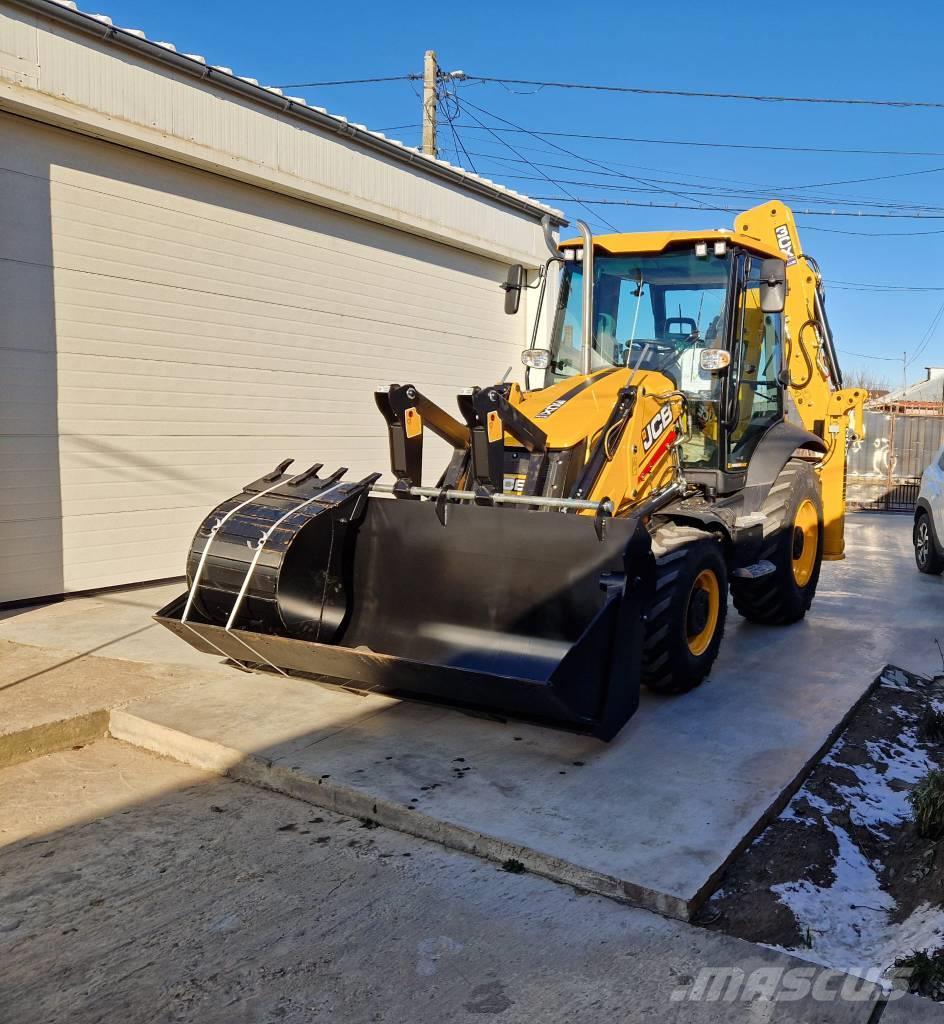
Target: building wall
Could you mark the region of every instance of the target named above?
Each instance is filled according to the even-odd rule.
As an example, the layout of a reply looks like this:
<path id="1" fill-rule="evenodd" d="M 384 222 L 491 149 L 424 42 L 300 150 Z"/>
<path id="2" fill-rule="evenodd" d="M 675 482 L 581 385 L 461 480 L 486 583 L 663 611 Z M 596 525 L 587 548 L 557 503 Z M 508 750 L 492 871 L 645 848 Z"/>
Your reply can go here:
<path id="1" fill-rule="evenodd" d="M 388 467 L 385 427 L 372 399 L 374 386 L 395 381 L 415 383 L 450 410 L 458 387 L 500 379 L 510 366 L 521 380 L 519 354 L 528 337 L 527 316 L 506 317 L 500 286 L 507 263 L 197 168 L 0 112 L 0 473 L 0 602 L 179 575 L 193 531 L 210 508 L 286 457 L 350 467 L 351 477 Z M 444 448 L 430 438 L 428 480 L 444 462 Z"/>
<path id="2" fill-rule="evenodd" d="M 318 109 L 309 107 L 221 70 L 49 3 L 0 1 L 0 108 L 244 181 L 508 262 L 537 266 L 546 256 L 538 222 L 546 207 L 402 146 Z"/>

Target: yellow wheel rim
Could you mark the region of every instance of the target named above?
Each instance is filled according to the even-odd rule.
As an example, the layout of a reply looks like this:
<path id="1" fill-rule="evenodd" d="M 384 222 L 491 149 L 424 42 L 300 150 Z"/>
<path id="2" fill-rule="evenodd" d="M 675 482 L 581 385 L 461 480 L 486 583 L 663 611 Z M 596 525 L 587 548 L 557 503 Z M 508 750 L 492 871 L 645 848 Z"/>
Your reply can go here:
<path id="1" fill-rule="evenodd" d="M 794 580 L 798 586 L 803 587 L 808 583 L 812 575 L 818 551 L 818 517 L 816 508 L 811 500 L 805 499 L 798 507 L 794 521 L 793 538 L 792 565 Z"/>
<path id="2" fill-rule="evenodd" d="M 696 578 L 689 596 L 686 614 L 687 647 L 693 656 L 700 656 L 707 650 L 714 636 L 720 615 L 720 584 L 713 570 L 705 569 Z"/>

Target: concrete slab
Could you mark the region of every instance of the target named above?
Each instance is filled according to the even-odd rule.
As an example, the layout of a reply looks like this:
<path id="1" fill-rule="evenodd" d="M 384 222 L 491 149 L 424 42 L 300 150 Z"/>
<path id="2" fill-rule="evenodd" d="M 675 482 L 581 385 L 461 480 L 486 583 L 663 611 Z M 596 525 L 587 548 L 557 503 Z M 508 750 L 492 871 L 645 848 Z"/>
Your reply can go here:
<path id="1" fill-rule="evenodd" d="M 62 651 L 156 664 L 187 664 L 205 667 L 208 659 L 185 644 L 176 643 L 152 618 L 154 612 L 182 592 L 184 585 L 181 581 L 147 586 L 123 588 L 91 595 L 71 597 L 52 603 L 0 610 L 0 639 L 41 647 L 53 647 Z"/>
<path id="2" fill-rule="evenodd" d="M 849 522 L 849 560 L 824 566 L 817 603 L 809 619 L 788 629 L 756 627 L 733 617 L 714 673 L 701 689 L 678 699 L 645 698 L 641 710 L 611 745 L 542 728 L 493 721 L 415 703 L 397 703 L 304 682 L 235 673 L 138 704 L 112 715 L 112 733 L 122 738 L 202 766 L 236 774 L 346 812 L 374 817 L 387 825 L 499 860 L 514 856 L 536 872 L 677 917 L 688 917 L 707 895 L 724 866 L 786 800 L 887 660 L 913 668 L 934 667 L 930 655 L 944 597 L 944 581 L 918 575 L 910 558 L 910 525 L 905 518 L 868 516 Z"/>
<path id="3" fill-rule="evenodd" d="M 228 678 L 226 669 L 206 662 L 198 669 L 166 664 L 137 664 L 51 648 L 34 647 L 0 640 L 0 767 L 102 736 L 106 733 L 110 709 L 198 679 Z M 44 638 L 55 641 L 55 633 L 47 630 Z"/>
<path id="4" fill-rule="evenodd" d="M 73 1024 L 113 1021 L 195 1024 L 276 1021 L 293 1024 L 342 1021 L 346 1024 L 469 1024 L 493 1017 L 505 1024 L 597 1024 L 602 1020 L 690 1024 L 866 1024 L 874 1008 L 874 989 L 857 989 L 858 999 L 766 1001 L 746 985 L 718 990 L 713 998 L 694 998 L 704 968 L 768 983 L 800 962 L 790 957 L 554 885 L 530 874 L 515 875 L 430 843 L 309 808 L 287 798 L 218 779 L 207 781 L 190 770 L 109 740 L 0 771 L 0 869 L 4 898 L 0 913 L 0 995 L 6 1019 L 22 1024 L 67 1020 Z"/>
<path id="5" fill-rule="evenodd" d="M 928 999 L 910 995 L 905 995 L 888 1004 L 880 1018 L 881 1024 L 944 1024 L 944 1004 L 938 1003 Z"/>

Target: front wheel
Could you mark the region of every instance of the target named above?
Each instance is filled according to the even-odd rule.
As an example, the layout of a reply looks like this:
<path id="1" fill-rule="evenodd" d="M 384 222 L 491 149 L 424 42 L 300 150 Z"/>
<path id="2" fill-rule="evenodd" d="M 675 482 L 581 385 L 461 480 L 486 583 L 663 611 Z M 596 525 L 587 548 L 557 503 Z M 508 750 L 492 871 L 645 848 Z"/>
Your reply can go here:
<path id="1" fill-rule="evenodd" d="M 699 685 L 707 675 L 717 656 L 723 634 L 727 608 L 727 567 L 719 539 L 706 531 L 667 523 L 655 532 L 652 541 L 657 570 L 655 599 L 647 617 L 643 656 L 642 681 L 650 691 L 665 694 L 684 693 Z"/>
<path id="2" fill-rule="evenodd" d="M 926 512 L 921 511 L 916 519 L 913 534 L 913 539 L 916 565 L 919 571 L 925 574 L 938 575 L 944 570 L 944 559 L 937 552 L 930 518 Z"/>
<path id="3" fill-rule="evenodd" d="M 811 605 L 819 579 L 823 552 L 823 519 L 822 502 L 818 478 L 810 465 L 797 459 L 790 459 L 773 484 L 762 507 L 764 518 L 764 537 L 760 558 L 773 564 L 774 572 L 752 579 L 732 578 L 731 592 L 736 609 L 747 620 L 765 624 L 789 624 L 803 618 Z"/>

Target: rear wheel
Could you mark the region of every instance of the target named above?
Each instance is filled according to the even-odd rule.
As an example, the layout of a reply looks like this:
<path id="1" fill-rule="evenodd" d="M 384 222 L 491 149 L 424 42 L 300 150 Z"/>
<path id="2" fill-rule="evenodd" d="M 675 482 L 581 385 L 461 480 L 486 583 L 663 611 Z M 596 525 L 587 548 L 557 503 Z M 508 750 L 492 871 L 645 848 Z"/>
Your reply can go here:
<path id="1" fill-rule="evenodd" d="M 937 575 L 944 571 L 944 559 L 939 555 L 935 545 L 934 535 L 930 518 L 926 512 L 921 511 L 916 519 L 913 534 L 916 564 L 919 571 L 926 574 Z"/>
<path id="2" fill-rule="evenodd" d="M 643 682 L 651 691 L 667 694 L 684 693 L 699 685 L 708 673 L 717 655 L 722 639 L 727 608 L 727 568 L 719 540 L 715 535 L 694 528 L 668 524 L 656 531 L 652 541 L 657 570 L 655 598 L 647 619 L 643 655 Z"/>
<path id="3" fill-rule="evenodd" d="M 788 624 L 802 619 L 810 607 L 817 587 L 822 562 L 823 530 L 822 502 L 818 480 L 811 465 L 792 458 L 778 476 L 763 505 L 765 537 L 759 558 L 775 565 L 775 572 L 753 579 L 732 578 L 731 589 L 735 609 L 747 620 L 765 624 Z"/>

